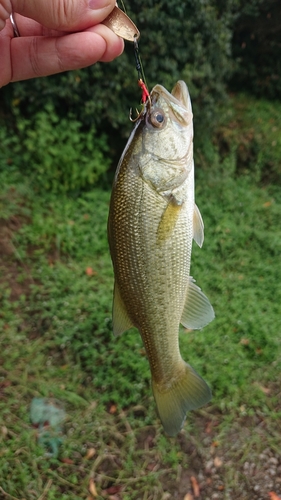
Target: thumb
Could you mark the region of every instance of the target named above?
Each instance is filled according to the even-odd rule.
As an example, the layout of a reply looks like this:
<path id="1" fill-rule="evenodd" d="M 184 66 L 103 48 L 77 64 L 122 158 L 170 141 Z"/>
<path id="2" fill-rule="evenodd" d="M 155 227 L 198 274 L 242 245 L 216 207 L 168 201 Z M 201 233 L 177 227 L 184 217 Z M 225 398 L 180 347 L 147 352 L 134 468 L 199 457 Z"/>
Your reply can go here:
<path id="1" fill-rule="evenodd" d="M 13 11 L 30 18 L 38 22 L 48 28 L 65 31 L 81 31 L 100 23 L 111 13 L 115 5 L 115 0 L 27 0 L 11 0 Z"/>

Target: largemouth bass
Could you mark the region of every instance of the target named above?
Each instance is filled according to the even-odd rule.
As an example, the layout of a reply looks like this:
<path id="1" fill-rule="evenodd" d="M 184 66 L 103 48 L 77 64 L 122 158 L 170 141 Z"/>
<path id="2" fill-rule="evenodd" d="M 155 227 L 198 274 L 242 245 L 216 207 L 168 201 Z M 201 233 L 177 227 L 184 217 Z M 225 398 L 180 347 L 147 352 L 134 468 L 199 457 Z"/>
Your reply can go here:
<path id="1" fill-rule="evenodd" d="M 183 425 L 187 411 L 198 408 L 210 400 L 211 392 L 205 381 L 182 359 L 179 349 L 178 331 L 180 323 L 190 329 L 200 329 L 214 319 L 214 311 L 208 299 L 190 276 L 190 264 L 193 238 L 201 248 L 204 237 L 203 221 L 194 199 L 193 129 L 191 102 L 186 84 L 179 81 L 170 94 L 162 85 L 156 85 L 151 92 L 151 100 L 137 122 L 118 164 L 112 192 L 108 224 L 109 242 L 115 277 L 113 309 L 113 329 L 115 334 L 120 334 L 134 326 L 139 330 L 145 347 L 152 375 L 152 387 L 158 413 L 166 433 L 171 436 L 177 434 Z"/>

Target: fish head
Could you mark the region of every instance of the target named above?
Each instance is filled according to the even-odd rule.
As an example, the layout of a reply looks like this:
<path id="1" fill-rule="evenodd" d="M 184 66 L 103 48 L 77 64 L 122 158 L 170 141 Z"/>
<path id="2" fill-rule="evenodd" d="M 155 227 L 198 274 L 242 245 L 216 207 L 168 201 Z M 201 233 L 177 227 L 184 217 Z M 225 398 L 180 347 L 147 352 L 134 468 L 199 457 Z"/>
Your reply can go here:
<path id="1" fill-rule="evenodd" d="M 170 94 L 162 85 L 156 85 L 151 92 L 151 103 L 147 105 L 147 110 L 144 117 L 144 121 L 142 129 L 142 144 L 139 165 L 143 178 L 147 181 L 151 183 L 156 190 L 170 196 L 173 190 L 179 187 L 193 170 L 193 119 L 191 102 L 187 86 L 184 81 L 178 81 Z"/>
<path id="2" fill-rule="evenodd" d="M 153 153 L 164 159 L 170 160 L 182 157 L 187 151 L 193 138 L 193 127 L 191 102 L 187 86 L 184 81 L 178 81 L 170 94 L 162 85 L 156 85 L 151 92 L 151 105 L 148 109 L 146 115 L 146 126 L 144 132 L 143 144 L 146 151 Z"/>

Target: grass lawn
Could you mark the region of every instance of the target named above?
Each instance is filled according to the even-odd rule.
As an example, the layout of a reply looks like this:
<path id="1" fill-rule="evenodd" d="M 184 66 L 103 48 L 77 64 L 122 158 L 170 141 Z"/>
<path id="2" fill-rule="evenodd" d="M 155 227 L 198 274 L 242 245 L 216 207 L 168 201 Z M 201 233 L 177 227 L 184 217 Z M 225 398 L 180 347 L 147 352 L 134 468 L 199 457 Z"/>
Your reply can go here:
<path id="1" fill-rule="evenodd" d="M 257 105 L 241 96 L 220 129 L 217 148 L 210 148 L 210 159 L 202 159 L 196 175 L 196 199 L 205 223 L 205 240 L 202 250 L 194 246 L 192 257 L 192 274 L 215 308 L 216 319 L 201 331 L 188 332 L 180 329 L 181 354 L 209 383 L 214 394 L 211 403 L 198 411 L 188 414 L 185 426 L 176 438 L 166 438 L 157 416 L 150 386 L 150 372 L 138 331 L 133 329 L 118 338 L 113 338 L 111 317 L 113 276 L 106 235 L 107 216 L 110 193 L 97 188 L 77 198 L 38 193 L 18 171 L 0 169 L 0 499 L 31 500 L 91 500 L 96 499 L 123 500 L 224 500 L 267 500 L 271 491 L 281 497 L 281 439 L 280 428 L 281 406 L 281 233 L 280 224 L 281 202 L 279 139 L 274 136 L 278 111 L 274 105 Z M 58 456 L 49 456 L 38 441 L 38 429 L 30 422 L 30 403 L 36 398 L 56 398 L 63 405 L 66 415 L 61 435 L 62 441 Z M 258 173 L 253 167 L 258 158 Z M 252 136 L 244 133 L 252 127 Z"/>

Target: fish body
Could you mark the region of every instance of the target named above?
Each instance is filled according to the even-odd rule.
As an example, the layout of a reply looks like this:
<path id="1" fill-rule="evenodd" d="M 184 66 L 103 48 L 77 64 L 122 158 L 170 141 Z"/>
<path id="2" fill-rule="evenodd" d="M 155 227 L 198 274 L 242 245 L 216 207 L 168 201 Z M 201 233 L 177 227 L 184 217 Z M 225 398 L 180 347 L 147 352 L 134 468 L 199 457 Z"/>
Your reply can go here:
<path id="1" fill-rule="evenodd" d="M 152 388 L 160 419 L 167 434 L 172 436 L 181 430 L 187 411 L 201 406 L 210 400 L 211 392 L 205 381 L 182 359 L 179 349 L 178 331 L 180 322 L 189 329 L 201 328 L 214 318 L 213 309 L 208 300 L 190 276 L 190 264 L 193 237 L 201 247 L 203 240 L 203 221 L 194 200 L 193 124 L 190 98 L 186 84 L 180 80 L 170 94 L 163 86 L 157 84 L 151 92 L 151 102 L 136 124 L 118 165 L 112 191 L 108 224 L 109 242 L 115 277 L 113 309 L 113 329 L 115 334 L 120 334 L 133 326 L 137 327 L 141 335 L 149 361 L 152 377 Z"/>

